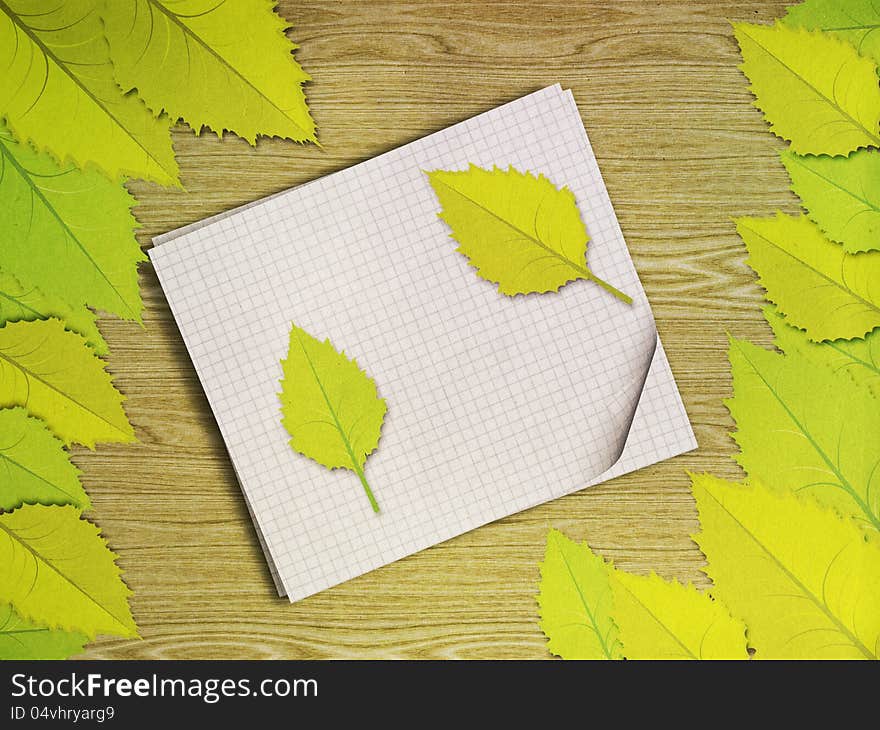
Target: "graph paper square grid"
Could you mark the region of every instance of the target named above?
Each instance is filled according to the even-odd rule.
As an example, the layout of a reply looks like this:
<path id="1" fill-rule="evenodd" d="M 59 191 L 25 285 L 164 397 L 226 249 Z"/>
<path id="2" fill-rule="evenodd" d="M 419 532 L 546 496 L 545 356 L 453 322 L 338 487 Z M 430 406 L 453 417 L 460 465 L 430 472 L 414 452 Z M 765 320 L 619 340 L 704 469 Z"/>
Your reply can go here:
<path id="1" fill-rule="evenodd" d="M 225 441 L 280 592 L 294 601 L 507 515 L 694 448 L 696 443 L 572 95 L 556 85 L 340 172 L 158 238 L 150 256 Z M 634 297 L 629 307 L 588 281 L 576 281 L 553 295 L 502 296 L 457 254 L 424 170 L 466 169 L 469 163 L 533 171 L 572 189 L 591 237 L 587 261 L 593 272 Z M 374 515 L 355 474 L 344 470 L 329 471 L 293 451 L 281 423 L 278 392 L 292 322 L 354 357 L 376 382 L 389 407 L 378 450 L 369 458 L 365 471 L 383 511 Z"/>

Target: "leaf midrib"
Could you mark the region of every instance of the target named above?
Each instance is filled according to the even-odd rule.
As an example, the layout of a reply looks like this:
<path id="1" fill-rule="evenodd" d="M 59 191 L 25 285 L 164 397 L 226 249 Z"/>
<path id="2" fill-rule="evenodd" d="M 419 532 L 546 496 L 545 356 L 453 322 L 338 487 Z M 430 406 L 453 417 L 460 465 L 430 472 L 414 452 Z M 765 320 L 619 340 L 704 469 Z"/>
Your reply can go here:
<path id="1" fill-rule="evenodd" d="M 845 187 L 831 178 L 826 176 L 803 162 L 800 155 L 791 155 L 790 159 L 794 158 L 794 162 L 799 165 L 802 169 L 806 170 L 835 188 L 864 204 L 876 212 L 880 212 L 880 207 L 869 200 L 861 197 L 851 190 Z"/>
<path id="2" fill-rule="evenodd" d="M 718 499 L 709 490 L 704 488 L 704 491 L 742 530 L 770 559 L 802 592 L 837 628 L 845 636 L 869 659 L 876 658 L 866 646 L 855 636 L 849 630 L 833 613 L 827 605 L 811 592 L 800 580 L 783 562 Z"/>
<path id="3" fill-rule="evenodd" d="M 691 659 L 697 660 L 702 657 L 695 654 L 678 637 L 647 605 L 643 603 L 637 595 L 625 585 L 621 580 L 616 581 L 650 617 L 655 622 L 660 626 L 663 631 L 667 634 L 688 654 Z M 626 641 L 626 637 L 624 637 L 624 642 Z M 626 648 L 625 642 L 623 647 Z"/>
<path id="4" fill-rule="evenodd" d="M 20 462 L 8 456 L 0 450 L 0 460 L 4 460 L 14 465 L 23 471 L 54 489 L 60 492 L 70 499 L 79 503 L 78 498 L 68 492 L 61 487 L 40 474 L 38 474 Z"/>

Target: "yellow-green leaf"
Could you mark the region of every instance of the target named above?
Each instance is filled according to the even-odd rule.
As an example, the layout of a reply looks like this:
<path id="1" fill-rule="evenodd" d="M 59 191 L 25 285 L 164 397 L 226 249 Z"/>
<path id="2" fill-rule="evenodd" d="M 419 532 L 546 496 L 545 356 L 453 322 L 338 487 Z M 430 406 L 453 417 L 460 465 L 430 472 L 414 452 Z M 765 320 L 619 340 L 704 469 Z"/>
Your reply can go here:
<path id="1" fill-rule="evenodd" d="M 0 509 L 9 511 L 27 503 L 58 504 L 70 504 L 86 510 L 91 504 L 80 482 L 79 471 L 71 462 L 61 443 L 39 419 L 29 417 L 23 408 L 0 409 Z"/>
<path id="2" fill-rule="evenodd" d="M 33 286 L 25 287 L 12 275 L 0 270 L 0 326 L 8 322 L 42 320 L 54 317 L 63 320 L 68 328 L 82 335 L 98 355 L 106 355 L 109 351 L 106 343 L 97 326 L 95 314 L 84 305 L 74 308 L 56 294 L 50 296 Z"/>
<path id="3" fill-rule="evenodd" d="M 711 592 L 747 623 L 749 644 L 756 649 L 756 659 L 877 659 L 880 648 L 880 540 L 869 540 L 856 524 L 815 503 L 772 491 L 760 485 L 741 486 L 707 475 L 693 476 L 693 487 L 702 529 L 695 539 L 708 561 L 707 573 L 715 584 Z"/>
<path id="4" fill-rule="evenodd" d="M 203 0 L 99 0 L 117 80 L 125 91 L 136 90 L 154 112 L 166 111 L 174 119 L 183 118 L 198 133 L 204 125 L 220 135 L 228 129 L 254 143 L 257 135 L 275 136 L 300 141 L 315 140 L 315 125 L 309 113 L 302 86 L 309 78 L 292 56 L 295 47 L 284 35 L 289 25 L 272 11 L 274 3 L 263 0 L 237 0 L 233 2 L 207 2 Z"/>
<path id="5" fill-rule="evenodd" d="M 805 216 L 793 217 L 779 213 L 775 218 L 742 218 L 736 221 L 737 229 L 749 252 L 748 264 L 758 275 L 760 284 L 765 288 L 768 300 L 775 303 L 788 324 L 805 330 L 812 341 L 860 338 L 880 325 L 880 252 L 851 255 L 825 237 L 816 225 Z"/>
<path id="6" fill-rule="evenodd" d="M 797 350 L 783 356 L 743 341 L 732 338 L 729 351 L 735 396 L 725 402 L 738 427 L 734 437 L 741 450 L 736 459 L 748 475 L 775 489 L 811 496 L 874 529 L 880 529 L 880 404 L 844 374 L 836 374 L 829 368 L 815 365 Z"/>
<path id="7" fill-rule="evenodd" d="M 322 342 L 293 324 L 291 331 L 288 358 L 282 362 L 284 377 L 281 382 L 282 422 L 291 437 L 290 444 L 293 450 L 308 457 L 329 469 L 342 468 L 354 471 L 358 476 L 374 511 L 379 512 L 379 508 L 363 470 L 367 458 L 377 447 L 386 410 L 385 400 L 378 397 L 375 383 L 360 367 L 356 361 L 337 351 L 327 338 Z"/>
<path id="8" fill-rule="evenodd" d="M 741 68 L 750 81 L 757 107 L 762 110 L 774 134 L 790 142 L 792 149 L 799 154 L 845 155 L 862 147 L 880 145 L 880 91 L 874 62 L 859 55 L 853 47 L 833 36 L 778 24 L 769 26 L 734 23 L 733 27 L 744 61 Z"/>
<path id="9" fill-rule="evenodd" d="M 70 164 L 60 169 L 48 155 L 37 153 L 27 145 L 14 143 L 0 122 L 0 195 L 4 202 L 0 209 L 0 228 L 3 232 L 3 243 L 0 247 L 0 268 L 14 276 L 26 287 L 36 287 L 46 296 L 63 300 L 72 309 L 80 309 L 86 304 L 118 315 L 126 319 L 140 321 L 142 306 L 138 285 L 137 264 L 146 259 L 134 236 L 135 220 L 130 212 L 135 200 L 121 183 L 112 182 L 96 171 L 82 171 Z"/>
<path id="10" fill-rule="evenodd" d="M 875 0 L 808 0 L 789 7 L 783 22 L 789 25 L 828 32 L 850 43 L 861 54 L 871 58 L 880 65 L 880 7 Z"/>
<path id="11" fill-rule="evenodd" d="M 693 584 L 682 585 L 677 580 L 665 581 L 654 573 L 649 576 L 637 576 L 615 569 L 610 577 L 614 598 L 614 620 L 619 627 L 624 656 L 628 659 L 670 660 L 721 659 L 748 659 L 745 624 L 738 619 L 733 618 L 726 607 L 707 593 L 698 591 Z"/>
<path id="12" fill-rule="evenodd" d="M 614 602 L 610 581 L 611 567 L 599 556 L 595 555 L 585 543 L 576 544 L 556 529 L 548 533 L 545 558 L 541 566 L 541 579 L 538 600 L 541 618 L 540 627 L 548 638 L 548 651 L 565 659 L 622 659 L 617 627 L 613 619 Z"/>
<path id="13" fill-rule="evenodd" d="M 168 117 L 154 117 L 137 96 L 124 94 L 115 82 L 107 44 L 95 0 L 64 0 L 40 8 L 30 0 L 0 0 L 0 112 L 19 141 L 32 142 L 39 150 L 48 150 L 65 165 L 70 160 L 80 167 L 92 163 L 113 179 L 125 175 L 144 178 L 163 184 L 177 184 L 178 169 L 171 143 Z M 162 74 L 176 73 L 166 67 Z"/>
<path id="14" fill-rule="evenodd" d="M 93 639 L 97 633 L 136 637 L 137 630 L 128 606 L 130 591 L 121 578 L 114 553 L 109 550 L 97 527 L 81 518 L 79 510 L 72 506 L 26 505 L 12 512 L 0 514 L 0 563 L 5 567 L 0 574 L 0 601 L 9 603 L 23 619 L 54 629 L 79 632 Z"/>
<path id="15" fill-rule="evenodd" d="M 792 190 L 800 197 L 809 216 L 831 240 L 841 244 L 848 253 L 856 253 L 873 250 L 880 251 L 880 150 L 861 150 L 846 158 L 822 156 L 798 156 L 786 150 L 780 156 L 792 180 Z"/>
<path id="16" fill-rule="evenodd" d="M 87 640 L 85 636 L 79 633 L 51 629 L 23 620 L 9 604 L 0 604 L 0 660 L 53 660 L 64 659 L 81 652 Z"/>
<path id="17" fill-rule="evenodd" d="M 0 407 L 24 406 L 32 415 L 43 419 L 65 444 L 80 443 L 92 448 L 98 442 L 130 442 L 136 439 L 122 407 L 123 397 L 113 386 L 111 377 L 104 368 L 104 364 L 81 336 L 65 330 L 63 323 L 55 318 L 43 321 L 9 323 L 0 328 Z"/>
<path id="18" fill-rule="evenodd" d="M 468 170 L 458 172 L 438 170 L 426 173 L 443 209 L 439 217 L 448 224 L 461 252 L 482 279 L 498 284 L 498 292 L 509 295 L 558 291 L 563 285 L 579 279 L 590 280 L 629 305 L 632 299 L 596 276 L 586 267 L 586 251 L 589 238 L 572 192 L 567 188 L 557 189 L 545 176 L 519 172 L 514 168 L 485 170 L 471 164 Z"/>
<path id="19" fill-rule="evenodd" d="M 845 372 L 858 384 L 869 389 L 875 397 L 880 397 L 880 329 L 875 330 L 862 339 L 830 341 L 822 344 L 811 342 L 803 331 L 788 325 L 771 305 L 764 309 L 765 317 L 771 326 L 775 335 L 775 344 L 779 349 L 787 354 L 799 352 L 813 363 L 831 368 L 836 373 Z"/>

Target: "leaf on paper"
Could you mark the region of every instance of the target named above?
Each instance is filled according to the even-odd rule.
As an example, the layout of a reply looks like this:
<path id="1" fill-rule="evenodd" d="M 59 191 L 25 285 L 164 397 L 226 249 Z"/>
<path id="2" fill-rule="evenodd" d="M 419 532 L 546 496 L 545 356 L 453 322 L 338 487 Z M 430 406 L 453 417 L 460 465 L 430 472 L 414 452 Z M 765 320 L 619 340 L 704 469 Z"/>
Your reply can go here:
<path id="1" fill-rule="evenodd" d="M 90 502 L 80 482 L 78 469 L 71 463 L 62 443 L 56 438 L 41 420 L 29 417 L 23 408 L 0 409 L 0 509 L 10 511 L 26 503 L 58 504 L 71 504 L 84 510 L 90 508 Z"/>
<path id="2" fill-rule="evenodd" d="M 130 637 L 138 634 L 128 606 L 130 591 L 121 578 L 114 553 L 110 551 L 96 526 L 80 518 L 80 511 L 72 506 L 26 505 L 12 512 L 0 515 L 0 562 L 5 567 L 0 576 L 0 600 L 10 604 L 23 619 L 54 629 L 79 632 L 91 639 L 97 634 L 110 634 Z"/>
<path id="3" fill-rule="evenodd" d="M 25 287 L 15 277 L 0 270 L 0 326 L 8 322 L 43 320 L 53 317 L 63 320 L 68 328 L 82 335 L 98 355 L 105 355 L 110 351 L 96 324 L 94 313 L 84 306 L 73 308 L 57 296 L 47 296 L 35 287 Z"/>
<path id="4" fill-rule="evenodd" d="M 693 659 L 748 659 L 746 628 L 741 620 L 733 618 L 726 607 L 707 593 L 698 591 L 691 583 L 685 586 L 675 581 L 665 581 L 654 573 L 649 576 L 638 576 L 615 569 L 610 577 L 614 598 L 614 620 L 619 627 L 624 656 L 628 659 L 670 660 Z"/>
<path id="5" fill-rule="evenodd" d="M 378 397 L 375 383 L 360 367 L 356 361 L 337 351 L 328 339 L 321 342 L 294 324 L 291 329 L 288 358 L 282 362 L 284 377 L 281 382 L 282 422 L 291 437 L 290 444 L 293 450 L 330 469 L 342 468 L 354 471 L 358 476 L 374 511 L 378 512 L 379 508 L 363 470 L 367 457 L 377 448 L 386 410 L 386 401 Z"/>
<path id="6" fill-rule="evenodd" d="M 0 604 L 0 660 L 60 660 L 81 652 L 87 640 L 83 634 L 46 628 L 23 620 L 9 604 Z"/>
<path id="7" fill-rule="evenodd" d="M 0 210 L 0 230 L 4 231 L 3 244 L 0 248 L 0 268 L 13 275 L 26 287 L 33 286 L 55 298 L 63 298 L 70 308 L 80 309 L 86 304 L 118 315 L 129 320 L 141 321 L 142 303 L 138 287 L 137 264 L 146 259 L 134 236 L 136 222 L 131 213 L 135 201 L 121 183 L 111 182 L 95 171 L 82 171 L 70 164 L 60 169 L 48 155 L 37 153 L 27 145 L 15 143 L 0 123 L 0 193 L 5 203 Z"/>
<path id="8" fill-rule="evenodd" d="M 880 145 L 880 91 L 874 62 L 861 56 L 848 44 L 832 36 L 779 24 L 768 26 L 734 23 L 733 28 L 745 62 L 740 67 L 751 82 L 751 89 L 756 98 L 755 106 L 762 110 L 774 134 L 789 142 L 797 154 L 847 155 L 860 147 Z"/>
<path id="9" fill-rule="evenodd" d="M 876 530 L 880 530 L 880 409 L 876 400 L 844 374 L 837 374 L 827 367 L 817 366 L 798 351 L 783 355 L 760 348 L 746 341 L 731 338 L 729 354 L 733 379 L 734 397 L 724 401 L 738 427 L 733 437 L 741 449 L 736 459 L 749 476 L 773 488 L 812 497 Z"/>
<path id="10" fill-rule="evenodd" d="M 92 162 L 114 180 L 123 175 L 143 178 L 167 185 L 178 184 L 178 169 L 171 143 L 169 118 L 153 116 L 137 96 L 124 94 L 115 82 L 107 44 L 94 0 L 64 0 L 38 12 L 30 0 L 0 0 L 0 112 L 18 139 L 50 152 L 63 163 L 71 161 L 81 168 Z M 176 73 L 166 68 L 162 76 Z"/>
<path id="11" fill-rule="evenodd" d="M 184 118 L 198 134 L 203 125 L 219 134 L 228 129 L 254 144 L 257 135 L 275 136 L 300 141 L 315 141 L 315 125 L 309 113 L 302 86 L 310 78 L 291 55 L 296 47 L 284 35 L 289 25 L 272 11 L 272 3 L 256 0 L 206 4 L 203 0 L 99 0 L 117 80 L 126 92 L 136 88 L 138 94 L 155 113 L 166 111 L 172 119 Z"/>
<path id="12" fill-rule="evenodd" d="M 577 544 L 555 529 L 549 532 L 544 561 L 541 565 L 541 579 L 538 600 L 541 618 L 540 626 L 548 639 L 548 651 L 565 659 L 623 659 L 617 627 L 612 617 L 614 602 L 610 581 L 611 567 L 599 556 L 595 555 L 585 543 Z"/>
<path id="13" fill-rule="evenodd" d="M 782 152 L 781 158 L 792 180 L 792 190 L 800 197 L 809 216 L 831 240 L 841 244 L 848 253 L 856 253 L 874 250 L 880 252 L 880 150 L 862 150 L 846 158 L 822 156 L 798 156 L 789 151 Z"/>
<path id="14" fill-rule="evenodd" d="M 788 325 L 771 305 L 764 309 L 765 317 L 774 331 L 776 347 L 787 354 L 799 353 L 815 364 L 831 368 L 835 373 L 846 372 L 856 383 L 869 389 L 875 397 L 880 397 L 880 329 L 875 330 L 863 339 L 856 339 L 849 341 L 839 340 L 820 344 L 810 341 L 804 332 Z"/>
<path id="15" fill-rule="evenodd" d="M 880 646 L 880 541 L 869 540 L 852 520 L 845 519 L 816 503 L 769 490 L 761 485 L 741 486 L 707 475 L 693 476 L 693 487 L 702 529 L 694 538 L 709 561 L 706 571 L 715 583 L 711 593 L 722 601 L 748 625 L 749 644 L 756 649 L 756 659 L 877 659 Z"/>
<path id="16" fill-rule="evenodd" d="M 767 292 L 767 299 L 776 304 L 787 323 L 805 330 L 812 341 L 859 338 L 880 325 L 880 253 L 847 254 L 842 248 L 828 240 L 814 223 L 804 216 L 794 217 L 779 213 L 775 218 L 742 218 L 736 221 L 737 229 L 749 252 L 748 264 L 758 275 L 760 283 Z"/>
<path id="17" fill-rule="evenodd" d="M 458 248 L 481 278 L 497 284 L 499 292 L 509 295 L 557 291 L 566 284 L 579 279 L 591 280 L 629 305 L 631 298 L 597 277 L 586 267 L 586 251 L 589 238 L 572 192 L 567 188 L 557 189 L 546 177 L 520 172 L 511 166 L 505 171 L 496 167 L 488 171 L 471 164 L 468 170 L 457 172 L 438 170 L 426 173 L 443 208 L 440 218 L 452 229 L 452 238 L 458 242 Z"/>
<path id="18" fill-rule="evenodd" d="M 876 63 L 880 64 L 880 36 L 877 31 L 880 27 L 880 7 L 875 0 L 806 0 L 806 2 L 789 7 L 783 22 L 788 25 L 829 32 L 852 44 L 859 53 L 873 59 Z"/>
<path id="19" fill-rule="evenodd" d="M 122 408 L 123 397 L 113 386 L 111 377 L 104 368 L 104 364 L 81 336 L 65 330 L 63 323 L 55 318 L 43 321 L 9 323 L 0 328 L 0 407 L 24 406 L 32 415 L 44 420 L 66 445 L 76 442 L 93 448 L 96 442 L 132 442 L 136 438 Z"/>

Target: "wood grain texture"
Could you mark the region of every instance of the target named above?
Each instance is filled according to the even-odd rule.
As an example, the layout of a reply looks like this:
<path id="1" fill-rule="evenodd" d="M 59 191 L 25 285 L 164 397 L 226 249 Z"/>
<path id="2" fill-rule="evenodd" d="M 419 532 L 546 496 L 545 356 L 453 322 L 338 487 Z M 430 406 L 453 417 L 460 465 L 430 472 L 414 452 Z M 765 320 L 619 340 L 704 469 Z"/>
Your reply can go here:
<path id="1" fill-rule="evenodd" d="M 112 351 L 110 362 L 141 443 L 76 452 L 99 522 L 125 571 L 142 640 L 99 640 L 84 652 L 86 658 L 368 658 L 373 657 L 546 658 L 545 641 L 537 625 L 535 594 L 546 533 L 551 525 L 590 545 L 623 568 L 705 583 L 701 555 L 689 538 L 698 525 L 685 471 L 704 471 L 736 479 L 730 418 L 721 401 L 732 393 L 726 354 L 727 332 L 769 345 L 771 335 L 760 314 L 762 299 L 730 217 L 797 209 L 776 156 L 781 144 L 767 132 L 738 69 L 739 54 L 726 19 L 768 21 L 783 14 L 784 2 L 671 1 L 431 2 L 291 2 L 281 2 L 279 11 L 293 23 L 299 60 L 314 78 L 307 91 L 324 149 L 264 139 L 254 149 L 241 140 L 179 130 L 173 134 L 186 193 L 133 183 L 144 248 L 151 236 L 337 170 L 557 81 L 574 92 L 699 441 L 698 451 L 507 518 L 293 605 L 276 597 L 220 437 L 158 283 L 148 264 L 141 269 L 146 312 L 144 328 L 110 319 L 101 322 Z"/>

